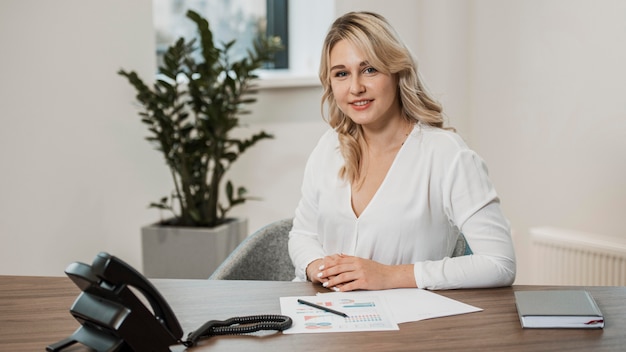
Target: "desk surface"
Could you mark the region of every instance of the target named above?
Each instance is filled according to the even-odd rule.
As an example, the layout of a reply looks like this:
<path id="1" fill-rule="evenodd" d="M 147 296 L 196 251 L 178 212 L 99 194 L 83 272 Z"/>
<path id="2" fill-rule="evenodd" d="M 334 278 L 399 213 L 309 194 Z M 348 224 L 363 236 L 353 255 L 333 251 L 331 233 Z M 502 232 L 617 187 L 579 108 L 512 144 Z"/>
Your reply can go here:
<path id="1" fill-rule="evenodd" d="M 516 351 L 623 351 L 626 344 L 626 287 L 583 287 L 591 292 L 605 316 L 606 328 L 597 330 L 573 329 L 521 329 L 512 293 L 517 290 L 566 288 L 543 286 L 515 286 L 506 288 L 440 291 L 436 293 L 485 309 L 481 312 L 400 324 L 400 331 L 312 334 L 293 334 L 271 333 L 237 336 L 219 336 L 208 339 L 189 351 L 314 351 L 324 350 L 357 352 L 361 346 L 368 351 L 460 350 L 471 351 L 497 350 Z M 69 308 L 79 293 L 78 289 L 67 277 L 32 277 L 0 276 L 0 351 L 43 351 L 47 345 L 70 335 L 80 326 L 69 313 Z M 235 316 L 262 314 L 280 314 L 279 296 L 314 295 L 321 287 L 307 283 L 246 281 L 174 280 L 152 280 L 174 310 L 186 334 L 210 319 L 222 320 Z M 183 346 L 173 346 L 171 351 L 183 351 Z M 79 351 L 78 345 L 65 351 Z"/>

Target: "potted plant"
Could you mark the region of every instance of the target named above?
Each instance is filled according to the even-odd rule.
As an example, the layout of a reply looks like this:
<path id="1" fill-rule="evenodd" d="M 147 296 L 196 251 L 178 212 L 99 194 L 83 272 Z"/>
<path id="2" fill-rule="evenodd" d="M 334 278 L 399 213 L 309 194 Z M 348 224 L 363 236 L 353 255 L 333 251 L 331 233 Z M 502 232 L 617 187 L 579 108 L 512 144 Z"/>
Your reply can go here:
<path id="1" fill-rule="evenodd" d="M 229 50 L 235 41 L 216 46 L 208 21 L 194 11 L 187 11 L 187 17 L 197 25 L 198 39 L 185 40 L 181 38 L 168 48 L 158 69 L 158 76 L 151 88 L 133 71 L 120 70 L 118 74 L 126 77 L 137 93 L 136 98 L 143 108 L 139 114 L 151 133 L 146 139 L 162 152 L 173 179 L 174 191 L 149 206 L 171 213 L 171 217 L 142 229 L 143 263 L 146 277 L 166 277 L 207 278 L 216 267 L 247 235 L 247 219 L 231 219 L 227 217 L 229 210 L 247 200 L 245 187 L 236 187 L 229 181 L 222 185 L 225 173 L 241 154 L 261 140 L 273 137 L 262 130 L 246 139 L 233 138 L 231 131 L 240 125 L 238 116 L 248 112 L 243 108 L 257 100 L 250 95 L 256 93 L 252 81 L 256 78 L 255 71 L 271 60 L 272 54 L 281 49 L 280 39 L 259 37 L 243 59 L 231 60 Z M 193 263 L 190 257 L 195 253 L 202 259 L 204 263 Z M 201 245 L 193 244 L 196 239 L 204 239 L 209 244 Z M 214 247 L 214 251 L 208 252 L 207 246 Z M 225 195 L 226 204 L 219 201 Z M 204 234 L 208 230 L 212 230 L 212 235 Z M 163 246 L 167 242 L 175 247 Z M 177 269 L 174 264 L 183 264 Z M 161 247 L 150 249 L 145 246 Z"/>

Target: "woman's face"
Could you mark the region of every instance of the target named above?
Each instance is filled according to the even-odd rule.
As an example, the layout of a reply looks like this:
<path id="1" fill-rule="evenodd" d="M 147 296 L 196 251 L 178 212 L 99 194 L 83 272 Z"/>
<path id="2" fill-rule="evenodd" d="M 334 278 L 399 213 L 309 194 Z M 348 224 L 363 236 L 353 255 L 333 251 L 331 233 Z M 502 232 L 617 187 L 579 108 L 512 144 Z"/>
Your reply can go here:
<path id="1" fill-rule="evenodd" d="M 345 40 L 341 40 L 334 45 L 330 52 L 330 79 L 333 95 L 340 110 L 356 123 L 371 128 L 383 128 L 393 118 L 401 117 L 401 111 L 400 104 L 397 98 L 397 78 L 378 71 L 368 63 L 361 50 Z"/>

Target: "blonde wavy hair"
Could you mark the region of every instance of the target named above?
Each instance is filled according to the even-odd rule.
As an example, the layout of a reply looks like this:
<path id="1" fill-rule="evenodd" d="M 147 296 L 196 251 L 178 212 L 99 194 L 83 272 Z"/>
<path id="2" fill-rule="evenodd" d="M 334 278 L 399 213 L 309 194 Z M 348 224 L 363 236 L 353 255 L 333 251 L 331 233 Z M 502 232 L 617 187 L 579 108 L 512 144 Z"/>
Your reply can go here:
<path id="1" fill-rule="evenodd" d="M 397 75 L 398 81 L 398 94 L 403 113 L 408 122 L 418 122 L 440 128 L 444 128 L 444 122 L 441 105 L 427 94 L 417 72 L 417 64 L 409 50 L 386 19 L 378 14 L 370 12 L 350 12 L 335 20 L 328 32 L 323 45 L 319 71 L 319 77 L 324 89 L 321 103 L 322 107 L 322 113 L 326 121 L 339 133 L 340 151 L 345 161 L 339 176 L 355 185 L 360 178 L 360 172 L 362 153 L 360 141 L 363 133 L 361 126 L 355 123 L 339 109 L 333 95 L 331 84 L 330 65 L 330 53 L 336 43 L 342 40 L 346 40 L 354 46 L 360 48 L 367 59 L 368 64 L 380 72 L 387 75 Z M 328 118 L 324 113 L 325 103 L 328 108 Z"/>

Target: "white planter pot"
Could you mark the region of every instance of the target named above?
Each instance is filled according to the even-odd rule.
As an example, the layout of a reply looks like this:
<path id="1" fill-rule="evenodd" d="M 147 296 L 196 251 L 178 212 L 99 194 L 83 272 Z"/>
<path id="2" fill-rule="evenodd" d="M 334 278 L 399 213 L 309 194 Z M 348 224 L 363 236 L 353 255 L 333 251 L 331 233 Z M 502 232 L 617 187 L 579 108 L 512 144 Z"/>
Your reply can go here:
<path id="1" fill-rule="evenodd" d="M 232 221 L 214 228 L 202 228 L 149 225 L 142 228 L 143 273 L 146 277 L 155 278 L 202 279 L 207 279 L 228 255 L 247 237 L 248 231 L 247 219 L 233 219 Z"/>

